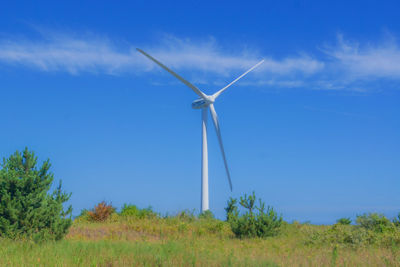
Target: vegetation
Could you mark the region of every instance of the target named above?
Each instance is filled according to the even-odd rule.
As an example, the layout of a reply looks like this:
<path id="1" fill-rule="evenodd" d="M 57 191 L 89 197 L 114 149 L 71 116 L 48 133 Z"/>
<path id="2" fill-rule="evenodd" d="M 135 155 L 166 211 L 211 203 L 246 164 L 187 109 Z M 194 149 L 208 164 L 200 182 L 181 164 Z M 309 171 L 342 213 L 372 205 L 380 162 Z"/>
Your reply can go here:
<path id="1" fill-rule="evenodd" d="M 352 221 L 351 220 L 350 218 L 341 218 L 337 220 L 337 223 L 343 225 L 350 225 Z"/>
<path id="2" fill-rule="evenodd" d="M 151 207 L 145 208 L 146 209 L 141 209 L 134 205 L 130 204 L 124 204 L 120 213 L 120 215 L 125 216 L 133 217 L 141 219 L 146 218 L 153 218 L 158 217 L 158 214 L 157 214 L 153 211 Z"/>
<path id="3" fill-rule="evenodd" d="M 321 226 L 306 224 L 282 222 L 279 233 L 273 237 L 263 238 L 236 238 L 228 222 L 210 218 L 199 218 L 186 211 L 173 216 L 146 218 L 141 218 L 125 216 L 115 213 L 103 222 L 94 222 L 76 219 L 64 240 L 57 242 L 49 242 L 38 244 L 22 241 L 11 241 L 7 239 L 0 239 L 0 266 L 400 266 L 400 247 L 398 241 L 397 228 L 392 236 L 392 242 L 359 243 L 355 245 L 328 240 L 310 243 L 310 236 L 319 233 L 319 238 L 323 238 L 323 233 L 334 230 L 341 234 L 341 230 L 346 231 L 360 227 L 356 225 L 345 225 Z M 389 234 L 374 232 L 374 236 L 389 240 Z"/>
<path id="4" fill-rule="evenodd" d="M 199 214 L 199 219 L 204 219 L 208 220 L 213 219 L 215 218 L 213 213 L 209 210 L 207 210 Z"/>
<path id="5" fill-rule="evenodd" d="M 76 220 L 65 241 L 56 244 L 52 247 L 34 247 L 39 258 L 44 249 L 54 255 L 64 255 L 63 261 L 46 257 L 40 261 L 50 265 L 56 265 L 66 261 L 68 266 L 88 265 L 99 266 L 124 266 L 128 265 L 145 266 L 262 266 L 400 266 L 400 228 L 382 215 L 372 213 L 357 216 L 355 225 L 348 224 L 349 218 L 345 220 L 339 219 L 337 224 L 330 226 L 321 226 L 295 222 L 290 224 L 282 221 L 274 211 L 273 221 L 281 221 L 277 231 L 266 237 L 240 237 L 233 231 L 231 219 L 223 221 L 214 218 L 211 212 L 205 212 L 196 217 L 193 212 L 183 211 L 173 216 L 138 216 L 138 211 L 128 215 L 127 210 L 136 210 L 125 205 L 120 213 L 116 213 L 103 222 L 94 223 L 89 220 Z M 250 207 L 255 217 L 262 209 L 262 203 L 255 205 L 257 199 L 254 194 L 241 198 L 241 207 L 248 211 L 237 217 L 250 216 Z M 226 209 L 228 219 L 234 214 L 240 214 L 236 199 L 230 199 Z M 19 243 L 12 246 L 25 246 Z"/>
<path id="6" fill-rule="evenodd" d="M 258 206 L 256 204 L 257 199 L 253 191 L 252 195 L 241 197 L 239 204 L 247 211 L 243 214 L 240 214 L 237 204 L 237 200 L 232 198 L 228 201 L 226 209 L 227 215 L 227 219 L 235 236 L 240 238 L 247 237 L 251 238 L 254 237 L 266 237 L 278 234 L 282 223 L 282 217 L 277 215 L 273 208 L 269 206 L 265 210 L 265 204 L 260 198 Z"/>
<path id="7" fill-rule="evenodd" d="M 85 215 L 87 215 L 88 219 L 95 222 L 102 222 L 107 220 L 110 216 L 112 214 L 115 212 L 115 208 L 110 204 L 108 204 L 104 201 L 102 202 L 101 202 L 94 207 L 93 210 L 87 212 Z"/>
<path id="8" fill-rule="evenodd" d="M 391 232 L 393 231 L 395 226 L 384 215 L 375 213 L 371 213 L 369 214 L 365 214 L 358 216 L 357 215 L 356 223 L 361 227 L 367 230 L 368 230 L 379 233 Z"/>
<path id="9" fill-rule="evenodd" d="M 393 224 L 398 227 L 400 227 L 400 212 L 397 217 L 398 218 L 394 218 L 393 220 Z"/>
<path id="10" fill-rule="evenodd" d="M 102 201 L 90 210 L 83 210 L 73 223 L 67 216 L 71 214 L 71 206 L 64 212 L 63 205 L 71 195 L 61 192 L 61 183 L 52 193 L 48 193 L 53 179 L 49 161 L 45 161 L 40 168 L 36 167 L 38 159 L 26 149 L 23 153 L 17 152 L 9 158 L 4 160 L 0 170 L 0 266 L 255 266 L 400 266 L 400 214 L 391 221 L 382 214 L 370 213 L 357 216 L 353 226 L 350 218 L 341 218 L 332 226 L 316 225 L 284 222 L 272 207 L 266 207 L 264 202 L 256 198 L 255 194 L 245 195 L 238 200 L 232 198 L 228 201 L 226 209 L 226 221 L 217 220 L 211 212 L 207 211 L 195 216 L 193 211 L 183 211 L 173 216 L 163 216 L 153 211 L 151 207 L 143 209 L 131 204 L 125 204 L 119 213 L 111 204 Z"/>
<path id="11" fill-rule="evenodd" d="M 400 227 L 382 215 L 373 213 L 357 216 L 356 225 L 351 225 L 338 223 L 330 227 L 328 227 L 323 231 L 315 231 L 310 233 L 310 237 L 307 243 L 312 244 L 334 244 L 342 246 L 357 248 L 358 247 L 364 247 L 372 245 L 387 247 L 396 247 L 400 246 Z"/>
<path id="12" fill-rule="evenodd" d="M 61 191 L 61 180 L 58 187 L 52 193 L 48 193 L 54 178 L 53 174 L 49 170 L 51 166 L 49 160 L 45 161 L 39 169 L 37 166 L 37 157 L 26 148 L 23 153 L 16 152 L 8 158 L 3 160 L 0 171 L 0 236 L 13 239 L 32 239 L 36 241 L 49 240 L 59 240 L 65 236 L 72 222 L 67 216 L 71 214 L 72 209 L 70 206 L 65 212 L 62 205 L 69 199 L 70 195 Z"/>

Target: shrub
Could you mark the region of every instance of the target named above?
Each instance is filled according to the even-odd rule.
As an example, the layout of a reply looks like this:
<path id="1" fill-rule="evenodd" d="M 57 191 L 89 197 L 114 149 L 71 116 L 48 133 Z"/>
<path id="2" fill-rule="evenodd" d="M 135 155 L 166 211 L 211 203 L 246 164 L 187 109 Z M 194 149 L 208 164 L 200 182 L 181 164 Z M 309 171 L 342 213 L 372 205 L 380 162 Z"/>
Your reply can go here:
<path id="1" fill-rule="evenodd" d="M 121 210 L 120 215 L 125 216 L 129 216 L 138 217 L 139 211 L 140 210 L 136 207 L 138 206 L 125 204 L 124 205 Z"/>
<path id="2" fill-rule="evenodd" d="M 92 221 L 92 220 L 88 213 L 89 213 L 89 210 L 85 209 L 82 209 L 79 215 L 74 218 L 74 222 L 87 222 Z"/>
<path id="3" fill-rule="evenodd" d="M 91 221 L 102 222 L 107 220 L 111 214 L 115 212 L 115 208 L 110 204 L 108 204 L 104 201 L 102 201 L 93 208 L 93 210 L 87 212 L 87 214 L 89 217 Z"/>
<path id="4" fill-rule="evenodd" d="M 198 218 L 200 219 L 209 220 L 213 219 L 215 218 L 213 213 L 209 210 L 207 210 L 199 214 Z"/>
<path id="5" fill-rule="evenodd" d="M 124 204 L 124 205 L 121 210 L 120 214 L 121 216 L 125 216 L 137 218 L 141 219 L 146 218 L 153 218 L 158 217 L 157 213 L 154 212 L 151 207 L 150 207 L 143 209 L 139 209 L 136 205 L 128 204 Z"/>
<path id="6" fill-rule="evenodd" d="M 200 223 L 201 227 L 205 229 L 209 234 L 219 234 L 223 233 L 224 229 L 225 222 L 215 219 L 211 219 L 209 218 L 205 220 L 201 218 Z"/>
<path id="7" fill-rule="evenodd" d="M 191 222 L 195 221 L 196 218 L 194 214 L 194 211 L 186 210 L 184 210 L 180 212 L 175 216 L 178 220 L 186 222 Z"/>
<path id="8" fill-rule="evenodd" d="M 374 244 L 380 246 L 391 246 L 400 244 L 400 230 L 383 215 L 374 213 L 370 213 L 358 216 L 357 215 L 356 225 L 346 225 L 338 223 L 321 232 L 315 232 L 311 234 L 309 239 L 307 242 L 311 244 L 338 244 L 355 247 L 365 246 Z"/>
<path id="9" fill-rule="evenodd" d="M 392 222 L 393 222 L 393 223 L 396 227 L 400 227 L 400 212 L 397 217 L 398 218 L 394 218 Z"/>
<path id="10" fill-rule="evenodd" d="M 341 218 L 337 220 L 337 224 L 346 225 L 350 225 L 352 221 L 351 220 L 350 218 Z"/>
<path id="11" fill-rule="evenodd" d="M 238 200 L 231 198 L 228 202 L 226 209 L 227 213 L 227 219 L 235 236 L 240 238 L 245 237 L 267 237 L 276 235 L 279 231 L 282 221 L 282 217 L 277 215 L 273 208 L 269 206 L 265 210 L 265 203 L 259 199 L 259 205 L 255 206 L 256 200 L 255 194 L 253 191 L 252 195 L 241 197 L 239 204 L 248 211 L 241 215 L 236 204 Z"/>
<path id="12" fill-rule="evenodd" d="M 49 171 L 51 166 L 49 160 L 45 161 L 39 169 L 37 166 L 37 158 L 34 154 L 26 148 L 23 153 L 17 151 L 7 159 L 4 159 L 0 170 L 0 236 L 10 238 L 25 238 L 37 241 L 62 239 L 66 234 L 73 221 L 66 216 L 71 215 L 72 209 L 70 205 L 64 212 L 63 205 L 69 199 L 71 195 L 61 191 L 61 181 L 56 189 L 52 193 L 48 193 L 54 179 L 54 175 Z"/>
<path id="13" fill-rule="evenodd" d="M 328 243 L 337 243 L 357 245 L 370 244 L 374 243 L 377 237 L 371 232 L 367 231 L 367 229 L 363 228 L 346 225 L 342 225 L 338 224 L 340 225 L 335 225 L 331 227 L 328 231 Z"/>
<path id="14" fill-rule="evenodd" d="M 394 230 L 394 226 L 384 215 L 376 213 L 368 213 L 370 214 L 365 214 L 357 216 L 356 220 L 356 224 L 361 227 L 365 228 L 365 229 L 374 231 L 375 232 L 381 233 Z"/>

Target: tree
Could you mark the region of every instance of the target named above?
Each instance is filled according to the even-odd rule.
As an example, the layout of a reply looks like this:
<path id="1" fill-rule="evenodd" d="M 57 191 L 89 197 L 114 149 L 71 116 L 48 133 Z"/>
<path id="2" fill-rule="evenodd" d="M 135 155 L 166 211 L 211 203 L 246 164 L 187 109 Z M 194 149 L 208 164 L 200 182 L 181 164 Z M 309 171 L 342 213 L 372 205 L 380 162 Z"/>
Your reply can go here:
<path id="1" fill-rule="evenodd" d="M 64 237 L 72 223 L 71 216 L 72 208 L 70 205 L 64 212 L 63 203 L 67 202 L 71 195 L 66 193 L 61 190 L 61 181 L 56 189 L 52 193 L 48 193 L 54 179 L 54 175 L 49 171 L 51 166 L 50 161 L 46 160 L 39 169 L 37 166 L 37 158 L 34 153 L 25 148 L 22 154 L 18 151 L 3 161 L 0 165 L 0 236 L 14 239 L 19 238 L 23 238 L 32 239 L 36 241 L 45 240 L 58 240 Z"/>
<path id="2" fill-rule="evenodd" d="M 245 193 L 244 197 L 240 197 L 240 206 L 247 210 L 244 214 L 240 214 L 237 204 L 237 200 L 233 198 L 230 198 L 225 209 L 227 213 L 227 220 L 231 227 L 232 232 L 239 238 L 248 237 L 265 237 L 277 235 L 282 222 L 282 217 L 277 215 L 273 208 L 269 206 L 265 210 L 265 204 L 260 198 L 257 206 L 256 201 L 257 199 L 254 192 L 248 196 Z"/>

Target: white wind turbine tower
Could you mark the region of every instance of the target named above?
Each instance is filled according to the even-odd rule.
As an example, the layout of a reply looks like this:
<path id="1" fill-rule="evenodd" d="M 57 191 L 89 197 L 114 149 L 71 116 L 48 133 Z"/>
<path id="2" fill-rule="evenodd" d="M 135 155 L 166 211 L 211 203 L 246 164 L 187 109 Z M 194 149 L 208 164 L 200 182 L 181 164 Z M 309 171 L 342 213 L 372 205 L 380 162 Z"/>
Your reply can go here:
<path id="1" fill-rule="evenodd" d="M 209 209 L 208 179 L 208 158 L 207 135 L 207 127 L 208 107 L 210 110 L 211 114 L 216 131 L 227 175 L 229 183 L 230 189 L 232 192 L 232 184 L 225 154 L 220 129 L 217 114 L 214 107 L 214 103 L 220 94 L 248 73 L 265 61 L 262 60 L 230 83 L 212 95 L 207 95 L 201 91 L 195 86 L 180 76 L 160 62 L 142 50 L 137 48 L 138 51 L 174 76 L 195 92 L 200 98 L 192 102 L 192 109 L 202 109 L 202 159 L 201 178 L 202 182 L 201 195 L 201 211 L 203 212 Z"/>

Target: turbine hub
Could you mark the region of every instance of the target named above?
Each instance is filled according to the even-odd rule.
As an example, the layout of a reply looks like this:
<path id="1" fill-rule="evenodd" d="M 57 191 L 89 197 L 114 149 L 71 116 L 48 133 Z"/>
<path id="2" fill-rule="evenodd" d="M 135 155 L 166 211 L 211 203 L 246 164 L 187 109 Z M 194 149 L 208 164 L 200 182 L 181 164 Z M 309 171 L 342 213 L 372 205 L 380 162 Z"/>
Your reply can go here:
<path id="1" fill-rule="evenodd" d="M 197 99 L 196 100 L 192 102 L 192 108 L 195 109 L 199 109 L 207 107 L 211 104 L 213 104 L 215 100 L 215 97 L 213 96 L 206 96 L 206 99 L 201 98 Z"/>

